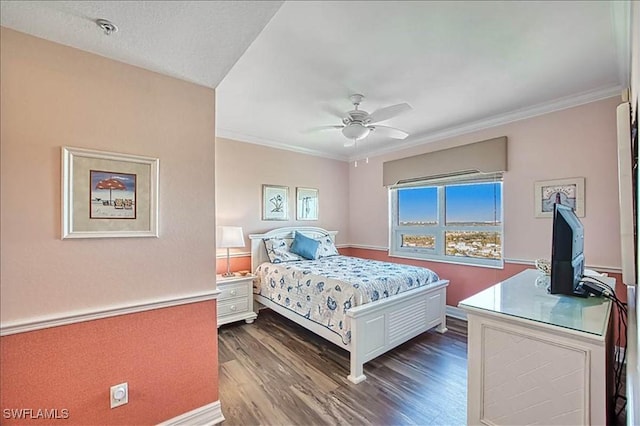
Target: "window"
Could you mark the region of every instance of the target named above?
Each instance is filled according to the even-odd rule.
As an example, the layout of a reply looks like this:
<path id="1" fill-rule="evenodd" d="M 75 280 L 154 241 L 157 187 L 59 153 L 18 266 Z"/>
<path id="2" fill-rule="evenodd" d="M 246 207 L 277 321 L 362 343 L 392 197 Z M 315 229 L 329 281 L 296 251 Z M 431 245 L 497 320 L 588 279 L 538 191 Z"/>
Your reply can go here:
<path id="1" fill-rule="evenodd" d="M 495 178 L 489 181 L 468 181 L 453 183 L 391 188 L 391 206 L 390 255 L 394 256 L 496 267 L 502 267 L 503 263 L 502 190 L 502 181 Z"/>

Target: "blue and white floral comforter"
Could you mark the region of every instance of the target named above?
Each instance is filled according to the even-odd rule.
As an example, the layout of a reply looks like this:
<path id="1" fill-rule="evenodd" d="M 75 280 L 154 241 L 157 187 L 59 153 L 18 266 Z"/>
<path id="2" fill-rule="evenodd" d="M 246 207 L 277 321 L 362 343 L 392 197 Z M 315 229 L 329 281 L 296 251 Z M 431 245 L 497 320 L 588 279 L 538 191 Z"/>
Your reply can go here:
<path id="1" fill-rule="evenodd" d="M 257 278 L 254 282 L 254 293 L 264 297 L 326 327 L 341 336 L 345 346 L 350 342 L 351 335 L 350 326 L 344 313 L 350 308 L 371 302 L 438 281 L 440 277 L 434 272 L 425 268 L 344 256 L 332 256 L 315 260 L 292 262 L 278 264 L 264 263 L 256 269 Z"/>

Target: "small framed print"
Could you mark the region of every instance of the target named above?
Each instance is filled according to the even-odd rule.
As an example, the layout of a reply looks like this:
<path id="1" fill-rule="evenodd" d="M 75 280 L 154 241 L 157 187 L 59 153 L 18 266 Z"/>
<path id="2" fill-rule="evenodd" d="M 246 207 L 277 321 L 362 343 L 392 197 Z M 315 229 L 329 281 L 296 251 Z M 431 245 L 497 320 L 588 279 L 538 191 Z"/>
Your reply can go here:
<path id="1" fill-rule="evenodd" d="M 572 208 L 578 217 L 585 217 L 585 202 L 584 198 L 585 180 L 582 176 L 581 178 L 574 178 L 534 182 L 534 199 L 535 217 L 552 217 L 555 203 L 563 204 Z"/>
<path id="2" fill-rule="evenodd" d="M 159 160 L 155 158 L 77 148 L 62 147 L 62 221 L 62 238 L 158 237 L 158 172 Z"/>
<path id="3" fill-rule="evenodd" d="M 296 220 L 305 220 L 314 221 L 318 220 L 318 213 L 319 209 L 318 200 L 318 189 L 297 187 L 296 190 Z"/>
<path id="4" fill-rule="evenodd" d="M 288 220 L 288 199 L 289 189 L 287 186 L 267 185 L 263 185 L 262 210 L 262 220 Z"/>

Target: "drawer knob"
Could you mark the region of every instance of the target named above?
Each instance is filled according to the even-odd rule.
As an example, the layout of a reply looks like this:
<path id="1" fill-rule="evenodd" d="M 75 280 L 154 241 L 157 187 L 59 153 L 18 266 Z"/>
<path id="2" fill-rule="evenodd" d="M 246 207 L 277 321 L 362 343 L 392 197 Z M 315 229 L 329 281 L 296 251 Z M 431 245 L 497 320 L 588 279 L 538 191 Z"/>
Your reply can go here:
<path id="1" fill-rule="evenodd" d="M 230 295 L 233 296 L 237 295 L 237 291 L 238 290 L 234 289 L 230 291 Z"/>
<path id="2" fill-rule="evenodd" d="M 230 311 L 236 311 L 236 307 L 235 305 L 231 305 L 230 307 Z"/>

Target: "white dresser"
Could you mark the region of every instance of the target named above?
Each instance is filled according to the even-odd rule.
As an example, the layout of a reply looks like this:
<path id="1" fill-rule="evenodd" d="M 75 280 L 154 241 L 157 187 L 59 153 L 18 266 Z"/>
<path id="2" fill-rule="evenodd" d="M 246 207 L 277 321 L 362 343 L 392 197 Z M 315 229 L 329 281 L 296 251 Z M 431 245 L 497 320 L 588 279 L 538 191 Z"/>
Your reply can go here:
<path id="1" fill-rule="evenodd" d="M 612 363 L 611 301 L 603 298 L 582 298 L 560 295 L 552 295 L 547 292 L 548 278 L 536 270 L 527 270 L 460 302 L 459 307 L 466 311 L 468 318 L 468 391 L 467 423 L 471 425 L 512 425 L 516 424 L 573 425 L 602 425 L 610 423 L 613 384 Z"/>
<path id="2" fill-rule="evenodd" d="M 253 298 L 252 283 L 255 276 L 250 274 L 245 276 L 224 277 L 219 274 L 216 278 L 217 287 L 221 292 L 217 300 L 217 322 L 218 326 L 237 321 L 243 320 L 248 323 L 252 323 L 257 316 L 253 309 Z"/>

